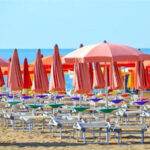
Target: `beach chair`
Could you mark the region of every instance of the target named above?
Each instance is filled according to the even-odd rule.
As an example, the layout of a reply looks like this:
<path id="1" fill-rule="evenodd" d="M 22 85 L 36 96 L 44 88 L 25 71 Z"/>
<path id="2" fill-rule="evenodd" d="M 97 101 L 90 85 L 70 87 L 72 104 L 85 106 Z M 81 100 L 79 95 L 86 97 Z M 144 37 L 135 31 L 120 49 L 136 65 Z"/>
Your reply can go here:
<path id="1" fill-rule="evenodd" d="M 76 121 L 77 123 L 77 120 L 70 116 L 62 116 L 61 118 L 51 117 L 50 122 L 49 120 L 49 124 L 50 132 L 53 133 L 53 137 L 54 136 L 54 132 L 57 131 L 54 129 L 59 129 L 60 137 L 61 140 L 63 136 L 62 135 L 64 128 L 66 132 L 66 129 L 69 130 L 73 129 L 73 125 Z"/>
<path id="2" fill-rule="evenodd" d="M 141 136 L 141 144 L 145 143 L 144 142 L 144 132 L 147 131 L 147 127 L 148 129 L 147 125 L 143 124 L 144 125 L 131 125 L 128 124 L 124 125 L 118 125 L 114 126 L 114 129 L 112 130 L 118 134 L 118 144 L 121 144 L 121 135 L 126 134 L 130 134 L 128 135 L 135 134 L 140 134 Z"/>
<path id="3" fill-rule="evenodd" d="M 111 129 L 111 126 L 109 122 L 101 121 L 89 121 L 87 122 L 76 122 L 73 126 L 73 127 L 77 133 L 79 130 L 81 134 L 81 139 L 83 140 L 84 144 L 88 143 L 90 142 L 87 142 L 86 138 L 86 134 L 88 133 L 92 133 L 94 137 L 95 133 L 99 133 L 99 137 L 101 133 L 107 134 L 106 135 L 106 142 L 104 143 L 100 143 L 103 144 L 109 144 L 109 133 Z M 77 139 L 78 141 L 78 136 Z"/>

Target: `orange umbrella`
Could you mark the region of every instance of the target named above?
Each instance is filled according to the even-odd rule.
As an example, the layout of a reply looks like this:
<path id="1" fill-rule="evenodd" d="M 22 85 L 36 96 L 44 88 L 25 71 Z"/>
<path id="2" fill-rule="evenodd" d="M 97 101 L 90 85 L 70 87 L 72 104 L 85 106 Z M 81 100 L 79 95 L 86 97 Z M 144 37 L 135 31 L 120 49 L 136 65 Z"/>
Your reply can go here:
<path id="1" fill-rule="evenodd" d="M 73 84 L 73 88 L 74 88 L 76 93 L 84 94 L 85 93 L 89 93 L 92 89 L 92 87 L 89 79 L 90 77 L 89 71 L 88 69 L 88 65 L 85 63 L 77 63 L 79 64 L 75 64 L 74 67 L 74 71 Z"/>
<path id="2" fill-rule="evenodd" d="M 93 88 L 100 89 L 104 88 L 105 87 L 105 83 L 104 78 L 102 73 L 101 68 L 99 64 L 100 63 L 94 63 L 94 75 Z"/>
<path id="3" fill-rule="evenodd" d="M 29 72 L 28 67 L 28 63 L 27 58 L 24 59 L 24 63 L 23 76 L 23 87 L 24 89 L 28 89 L 31 88 L 32 84 Z"/>
<path id="4" fill-rule="evenodd" d="M 1 87 L 5 84 L 2 72 L 1 67 L 0 68 L 0 87 Z"/>
<path id="5" fill-rule="evenodd" d="M 48 91 L 48 87 L 49 85 L 47 76 L 43 66 L 41 58 L 41 55 L 40 48 L 37 52 L 37 53 L 34 69 L 34 74 L 32 86 L 32 90 L 35 92 L 39 93 L 43 93 Z"/>
<path id="6" fill-rule="evenodd" d="M 60 58 L 58 45 L 56 44 L 54 47 L 53 62 L 52 61 L 51 74 L 50 83 L 49 87 L 50 91 L 65 91 L 65 80 L 63 71 L 62 67 L 61 58 Z"/>
<path id="7" fill-rule="evenodd" d="M 23 88 L 23 84 L 21 72 L 19 60 L 18 55 L 17 49 L 15 49 L 13 53 L 13 54 L 10 64 L 8 79 L 8 87 L 9 87 L 11 91 L 21 90 Z"/>
<path id="8" fill-rule="evenodd" d="M 119 89 L 121 89 L 123 86 L 120 74 L 118 69 L 117 62 L 112 62 L 110 66 L 110 74 L 109 72 L 110 80 L 110 89 L 114 90 Z"/>

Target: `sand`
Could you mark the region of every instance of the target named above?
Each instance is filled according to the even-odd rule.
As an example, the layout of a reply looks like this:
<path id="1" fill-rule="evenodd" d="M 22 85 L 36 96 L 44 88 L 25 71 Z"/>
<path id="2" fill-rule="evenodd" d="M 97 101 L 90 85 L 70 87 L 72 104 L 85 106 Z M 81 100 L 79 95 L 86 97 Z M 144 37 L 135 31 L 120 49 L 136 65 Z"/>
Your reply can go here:
<path id="1" fill-rule="evenodd" d="M 130 144 L 133 142 L 140 142 L 140 137 L 138 134 L 138 138 L 134 138 L 130 136 L 126 136 L 126 138 L 122 138 L 123 142 L 127 143 L 129 145 L 117 145 L 117 139 L 111 139 L 110 141 L 110 145 L 90 144 L 86 144 L 85 146 L 82 142 L 78 142 L 74 139 L 70 139 L 69 137 L 61 140 L 59 137 L 60 136 L 54 137 L 51 136 L 53 135 L 47 131 L 49 130 L 42 132 L 41 130 L 35 129 L 32 134 L 27 131 L 24 131 L 20 130 L 16 131 L 9 127 L 10 128 L 5 127 L 1 122 L 0 127 L 0 150 L 17 150 L 21 149 L 32 150 L 65 150 L 92 150 L 150 150 L 150 127 L 146 133 L 145 131 L 145 140 L 144 144 Z"/>

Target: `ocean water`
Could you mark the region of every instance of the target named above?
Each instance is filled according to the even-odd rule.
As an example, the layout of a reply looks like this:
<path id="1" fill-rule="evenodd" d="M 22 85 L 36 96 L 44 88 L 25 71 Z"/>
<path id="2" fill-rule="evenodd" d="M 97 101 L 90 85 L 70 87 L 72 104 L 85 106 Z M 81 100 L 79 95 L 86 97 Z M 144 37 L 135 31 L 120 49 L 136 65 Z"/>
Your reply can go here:
<path id="1" fill-rule="evenodd" d="M 28 61 L 28 63 L 30 63 L 34 61 L 36 57 L 36 55 L 37 49 L 18 49 L 18 53 L 21 66 L 22 65 L 25 57 L 27 57 Z M 13 51 L 15 49 L 0 49 L 0 57 L 2 57 L 6 59 L 7 60 L 12 57 Z M 68 90 L 72 89 L 72 78 L 71 80 L 68 74 L 65 74 L 66 84 L 67 91 Z M 53 54 L 53 49 L 41 49 L 41 52 L 43 56 L 48 56 Z M 76 49 L 61 49 L 59 50 L 60 54 L 61 55 L 65 55 L 75 50 Z M 141 48 L 142 51 L 146 53 L 150 54 L 150 48 Z M 5 76 L 5 80 L 6 82 L 6 78 Z"/>

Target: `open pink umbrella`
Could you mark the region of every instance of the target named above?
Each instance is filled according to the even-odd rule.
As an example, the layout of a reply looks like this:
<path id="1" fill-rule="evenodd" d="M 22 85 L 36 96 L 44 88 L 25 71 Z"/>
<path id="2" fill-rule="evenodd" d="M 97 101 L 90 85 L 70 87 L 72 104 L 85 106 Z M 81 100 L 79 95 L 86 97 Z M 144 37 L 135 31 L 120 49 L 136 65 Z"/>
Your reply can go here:
<path id="1" fill-rule="evenodd" d="M 92 89 L 92 87 L 89 78 L 90 80 L 90 76 L 88 68 L 88 64 L 84 63 L 78 63 L 74 65 L 74 71 L 73 84 L 73 88 L 74 88 L 76 93 L 82 94 L 89 93 Z"/>
<path id="2" fill-rule="evenodd" d="M 4 84 L 5 85 L 4 77 L 3 76 L 2 71 L 0 66 L 0 86 L 1 88 Z"/>
<path id="3" fill-rule="evenodd" d="M 48 78 L 44 69 L 41 58 L 41 55 L 40 48 L 37 52 L 37 53 L 34 69 L 34 74 L 32 86 L 32 90 L 35 92 L 39 93 L 43 93 L 48 91 L 49 81 L 48 83 Z"/>
<path id="4" fill-rule="evenodd" d="M 102 73 L 101 68 L 99 63 L 94 63 L 94 75 L 93 88 L 97 89 L 101 89 L 105 87 L 105 83 L 104 78 Z"/>
<path id="5" fill-rule="evenodd" d="M 64 57 L 65 62 L 69 63 L 86 62 L 104 62 L 121 61 L 133 61 L 144 60 L 148 60 L 150 59 L 150 55 L 144 53 L 134 48 L 128 46 L 116 44 L 108 43 L 105 40 L 104 43 L 103 43 L 92 45 L 82 47 L 70 53 Z"/>
<path id="6" fill-rule="evenodd" d="M 29 72 L 28 67 L 28 62 L 26 57 L 24 60 L 23 76 L 23 88 L 26 89 L 27 89 L 31 88 L 32 84 Z"/>
<path id="7" fill-rule="evenodd" d="M 9 69 L 8 82 L 8 87 L 9 87 L 11 91 L 15 91 L 20 90 L 23 88 L 23 84 L 21 71 L 20 66 L 18 55 L 17 49 L 15 49 L 13 53 L 12 59 L 11 60 Z"/>
<path id="8" fill-rule="evenodd" d="M 51 74 L 50 83 L 49 87 L 50 91 L 65 91 L 65 80 L 62 66 L 61 59 L 59 54 L 59 50 L 58 45 L 55 45 L 54 48 L 53 60 L 51 70 Z"/>
<path id="9" fill-rule="evenodd" d="M 143 62 L 141 61 L 137 61 L 135 64 L 135 89 L 142 90 L 144 90 L 148 88 L 146 77 L 146 74 Z"/>
<path id="10" fill-rule="evenodd" d="M 117 62 L 112 62 L 110 66 L 110 71 L 109 75 L 110 79 L 110 87 L 112 90 L 121 89 L 123 86 L 120 74 L 118 69 Z"/>

